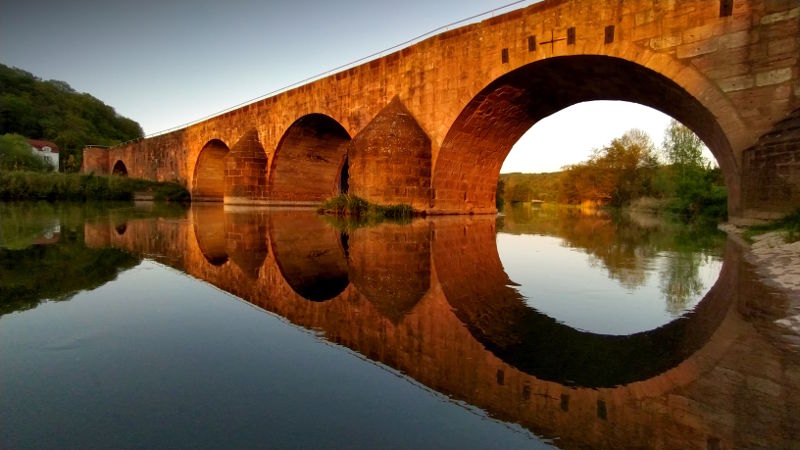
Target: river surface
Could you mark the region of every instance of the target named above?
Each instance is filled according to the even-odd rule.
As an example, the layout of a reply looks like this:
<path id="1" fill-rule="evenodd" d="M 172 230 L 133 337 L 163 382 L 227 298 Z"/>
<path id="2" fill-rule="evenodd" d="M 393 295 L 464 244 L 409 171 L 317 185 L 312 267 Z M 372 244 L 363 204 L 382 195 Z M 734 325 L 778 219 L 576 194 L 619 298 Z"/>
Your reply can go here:
<path id="1" fill-rule="evenodd" d="M 441 217 L 372 225 L 332 220 L 307 210 L 245 208 L 195 204 L 191 209 L 153 204 L 76 205 L 40 203 L 0 204 L 0 448 L 700 448 L 800 448 L 800 355 L 797 336 L 778 323 L 797 302 L 759 282 L 739 245 L 713 229 L 671 223 L 653 216 L 514 205 L 498 216 Z"/>

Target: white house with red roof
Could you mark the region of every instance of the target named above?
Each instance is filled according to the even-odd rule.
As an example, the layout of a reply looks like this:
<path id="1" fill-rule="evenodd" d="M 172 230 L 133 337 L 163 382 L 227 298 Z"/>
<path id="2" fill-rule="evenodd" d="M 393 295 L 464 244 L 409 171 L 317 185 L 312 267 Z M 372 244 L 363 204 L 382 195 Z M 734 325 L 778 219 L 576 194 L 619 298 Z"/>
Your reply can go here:
<path id="1" fill-rule="evenodd" d="M 55 169 L 57 171 L 59 167 L 59 147 L 54 143 L 49 141 L 29 139 L 28 141 L 31 147 L 33 153 L 43 158 L 52 165 Z"/>

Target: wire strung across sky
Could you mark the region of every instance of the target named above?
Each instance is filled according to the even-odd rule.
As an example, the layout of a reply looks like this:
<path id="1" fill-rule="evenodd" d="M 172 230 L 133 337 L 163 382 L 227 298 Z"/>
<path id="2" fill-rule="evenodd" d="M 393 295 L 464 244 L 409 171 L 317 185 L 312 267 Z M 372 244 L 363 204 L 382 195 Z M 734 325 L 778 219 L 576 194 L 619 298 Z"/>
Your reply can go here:
<path id="1" fill-rule="evenodd" d="M 247 105 L 284 92 L 291 89 L 353 67 L 373 59 L 384 56 L 389 53 L 419 42 L 424 39 L 458 25 L 463 25 L 473 20 L 485 17 L 526 2 L 535 3 L 541 0 L 517 0 L 487 11 L 464 18 L 441 26 L 400 43 L 350 62 L 333 68 L 290 84 L 254 98 L 240 103 L 220 111 L 207 115 L 203 117 L 171 128 L 148 134 L 143 138 L 148 138 L 176 131 L 226 113 Z M 138 138 L 121 143 L 114 147 L 121 146 L 142 139 Z"/>

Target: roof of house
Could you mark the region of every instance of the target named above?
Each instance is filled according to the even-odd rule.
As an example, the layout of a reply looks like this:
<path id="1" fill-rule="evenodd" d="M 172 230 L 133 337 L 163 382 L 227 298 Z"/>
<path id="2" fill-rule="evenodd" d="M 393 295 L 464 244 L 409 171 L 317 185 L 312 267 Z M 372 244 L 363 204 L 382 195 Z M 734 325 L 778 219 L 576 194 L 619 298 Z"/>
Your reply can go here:
<path id="1" fill-rule="evenodd" d="M 54 143 L 50 141 L 42 140 L 28 139 L 28 143 L 39 150 L 40 150 L 44 147 L 50 147 L 52 153 L 58 153 L 59 151 L 58 146 Z"/>

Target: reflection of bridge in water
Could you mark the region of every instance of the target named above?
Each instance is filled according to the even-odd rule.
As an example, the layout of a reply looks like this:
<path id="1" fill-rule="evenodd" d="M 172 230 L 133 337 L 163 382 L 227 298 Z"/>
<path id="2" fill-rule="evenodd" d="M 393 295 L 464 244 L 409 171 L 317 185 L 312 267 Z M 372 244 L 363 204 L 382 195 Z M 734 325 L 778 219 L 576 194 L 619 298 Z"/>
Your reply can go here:
<path id="1" fill-rule="evenodd" d="M 785 353 L 761 327 L 763 312 L 758 305 L 738 248 L 730 243 L 721 277 L 694 314 L 653 330 L 624 338 L 581 333 L 522 307 L 520 295 L 511 287 L 496 252 L 494 217 L 457 217 L 356 229 L 345 235 L 308 212 L 271 210 L 247 210 L 224 212 L 222 207 L 193 209 L 185 220 L 149 219 L 130 221 L 123 227 L 113 221 L 85 225 L 87 245 L 112 245 L 151 257 L 205 281 L 306 328 L 324 331 L 326 338 L 394 368 L 437 391 L 487 410 L 494 417 L 519 423 L 545 437 L 558 437 L 560 447 L 616 448 L 642 441 L 655 448 L 787 448 L 800 441 L 796 411 L 800 410 L 800 370 L 795 354 Z"/>

